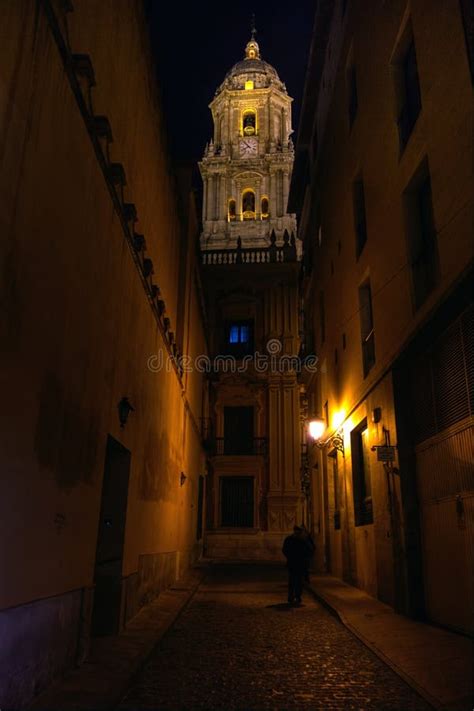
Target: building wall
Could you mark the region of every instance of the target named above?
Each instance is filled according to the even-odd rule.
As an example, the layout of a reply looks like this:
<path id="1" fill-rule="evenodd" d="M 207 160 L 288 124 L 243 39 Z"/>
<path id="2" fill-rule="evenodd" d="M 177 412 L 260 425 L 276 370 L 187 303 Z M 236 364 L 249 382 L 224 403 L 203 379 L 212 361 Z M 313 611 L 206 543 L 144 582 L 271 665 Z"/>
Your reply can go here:
<path id="1" fill-rule="evenodd" d="M 398 440 L 391 368 L 415 334 L 425 327 L 452 289 L 464 278 L 473 258 L 471 239 L 472 209 L 472 85 L 460 3 L 430 2 L 426 0 L 391 3 L 319 3 L 304 102 L 289 209 L 299 204 L 298 219 L 306 253 L 304 287 L 307 330 L 315 334 L 316 350 L 322 368 L 316 384 L 308 389 L 309 399 L 313 398 L 315 414 L 324 414 L 324 404 L 328 403 L 328 436 L 343 424 L 345 451 L 344 465 L 347 502 L 345 537 L 328 529 L 329 543 L 321 536 L 320 546 L 329 551 L 340 544 L 347 553 L 341 576 L 399 608 L 412 611 L 407 590 L 407 557 L 417 544 L 414 518 L 407 519 L 407 511 L 419 511 L 415 493 L 402 495 L 401 480 L 417 475 L 393 461 L 392 468 L 377 461 L 376 452 L 370 454 L 374 524 L 354 527 L 352 485 L 351 430 L 367 416 L 370 446 L 384 444 L 384 427 L 395 445 Z M 407 214 L 404 194 L 425 160 L 429 168 L 439 259 L 439 277 L 435 288 L 420 308 L 414 307 L 407 243 Z M 397 56 L 407 25 L 411 21 L 416 51 L 422 109 L 404 151 L 400 151 L 397 124 Z M 363 372 L 358 288 L 368 277 L 371 283 L 376 362 L 365 378 Z M 367 243 L 357 259 L 353 201 L 353 182 L 360 174 L 364 181 L 367 230 Z M 348 67 L 355 66 L 358 105 L 354 123 L 350 125 Z M 323 519 L 324 496 L 314 496 L 314 520 Z M 341 575 L 340 552 L 332 554 L 333 571 Z M 327 471 L 320 460 L 314 487 L 321 491 L 321 473 Z M 373 409 L 381 408 L 380 423 L 372 423 Z M 324 293 L 324 331 L 321 322 L 320 293 Z M 328 556 L 319 555 L 318 562 L 331 566 Z"/>
<path id="2" fill-rule="evenodd" d="M 157 367 L 160 352 L 167 360 L 174 348 L 169 332 L 177 333 L 177 321 L 184 335 L 177 348 L 192 355 L 206 349 L 193 266 L 185 298 L 188 308 L 179 310 L 178 276 L 182 259 L 193 260 L 196 223 L 183 223 L 178 215 L 191 209 L 187 194 L 180 203 L 167 152 L 142 6 L 129 0 L 75 1 L 72 13 L 63 11 L 64 3 L 23 0 L 2 4 L 0 125 L 2 265 L 2 365 L 3 421 L 1 429 L 3 486 L 1 559 L 0 616 L 3 655 L 0 688 L 1 705 L 16 706 L 25 703 L 53 677 L 87 653 L 95 558 L 106 441 L 109 433 L 132 453 L 123 559 L 124 597 L 123 623 L 161 589 L 172 582 L 199 553 L 196 531 L 198 477 L 205 469 L 199 431 L 203 376 L 195 371 L 181 378 L 175 367 Z M 80 91 L 89 110 L 108 117 L 114 139 L 97 154 L 74 91 L 71 53 L 90 55 L 95 76 L 90 106 L 86 79 L 79 77 Z M 138 216 L 134 231 L 145 234 L 148 257 L 154 261 L 154 279 L 166 309 L 162 317 L 151 292 L 151 280 L 143 277 L 141 263 L 125 238 L 126 226 L 120 209 L 124 202 L 135 204 Z M 122 163 L 127 177 L 122 200 L 119 187 L 111 190 L 102 170 L 111 162 Z M 126 395 L 134 408 L 124 429 L 119 426 L 117 404 Z M 180 487 L 180 471 L 188 477 Z"/>
<path id="3" fill-rule="evenodd" d="M 260 450 L 251 455 L 227 454 L 221 451 L 211 452 L 207 508 L 205 548 L 208 555 L 221 558 L 283 560 L 281 550 L 283 538 L 301 518 L 299 386 L 295 371 L 289 372 L 288 359 L 298 353 L 298 262 L 208 266 L 203 271 L 209 318 L 210 346 L 213 359 L 226 352 L 224 343 L 225 323 L 230 320 L 254 319 L 255 346 L 249 361 L 231 358 L 232 364 L 220 365 L 214 360 L 217 369 L 212 376 L 210 414 L 213 432 L 217 438 L 224 438 L 224 407 L 229 406 L 254 406 L 254 437 L 264 441 Z M 254 507 L 253 526 L 247 528 L 223 527 L 220 516 L 220 479 L 226 476 L 254 476 Z M 286 358 L 286 367 L 281 361 L 282 356 Z"/>

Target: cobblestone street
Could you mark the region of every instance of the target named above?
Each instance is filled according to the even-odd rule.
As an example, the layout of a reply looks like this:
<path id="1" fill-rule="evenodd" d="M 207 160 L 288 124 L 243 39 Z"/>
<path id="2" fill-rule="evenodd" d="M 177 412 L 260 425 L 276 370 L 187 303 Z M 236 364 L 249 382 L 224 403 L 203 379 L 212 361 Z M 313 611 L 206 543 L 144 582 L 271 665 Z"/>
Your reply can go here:
<path id="1" fill-rule="evenodd" d="M 235 709 L 288 709 L 306 711 L 338 709 L 417 710 L 432 708 L 307 593 L 300 609 L 286 606 L 286 570 L 270 567 L 221 565 L 211 569 L 188 606 L 159 644 L 121 703 L 119 709 L 198 709 L 231 711 Z"/>

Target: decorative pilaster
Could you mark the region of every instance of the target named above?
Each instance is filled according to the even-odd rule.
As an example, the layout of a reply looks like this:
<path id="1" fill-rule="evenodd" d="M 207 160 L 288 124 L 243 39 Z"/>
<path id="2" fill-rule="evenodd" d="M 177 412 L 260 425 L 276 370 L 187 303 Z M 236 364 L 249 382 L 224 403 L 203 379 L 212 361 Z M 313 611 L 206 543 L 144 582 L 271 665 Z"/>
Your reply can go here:
<path id="1" fill-rule="evenodd" d="M 203 224 L 207 219 L 207 213 L 208 215 L 207 206 L 207 201 L 208 183 L 208 179 L 206 176 L 203 180 L 203 215 L 202 220 L 203 218 Z"/>
<path id="2" fill-rule="evenodd" d="M 282 196 L 283 198 L 282 213 L 286 215 L 287 209 L 288 200 L 289 192 L 289 173 L 288 169 L 283 171 L 283 175 Z"/>
<path id="3" fill-rule="evenodd" d="M 279 217 L 283 216 L 283 188 L 282 171 L 278 170 L 276 174 L 277 184 L 277 216 Z"/>
<path id="4" fill-rule="evenodd" d="M 210 174 L 207 179 L 208 186 L 207 187 L 207 211 L 206 209 L 207 216 L 207 220 L 210 221 L 214 220 L 214 180 L 215 176 L 212 174 Z"/>
<path id="5" fill-rule="evenodd" d="M 281 134 L 280 139 L 283 147 L 284 146 L 285 146 L 287 142 L 287 113 L 285 109 L 282 109 L 281 116 Z"/>
<path id="6" fill-rule="evenodd" d="M 273 218 L 278 215 L 277 206 L 277 176 L 276 172 L 271 172 L 270 175 L 270 206 L 269 204 L 270 216 Z"/>
<path id="7" fill-rule="evenodd" d="M 255 210 L 256 220 L 261 219 L 261 185 L 260 181 L 257 181 L 255 187 Z"/>
<path id="8" fill-rule="evenodd" d="M 235 197 L 236 201 L 236 212 L 237 218 L 238 220 L 242 220 L 242 198 L 241 191 L 242 193 L 242 188 L 241 184 L 239 180 L 237 180 L 236 182 L 235 180 L 236 188 L 236 193 Z"/>
<path id="9" fill-rule="evenodd" d="M 227 206 L 226 183 L 226 177 L 224 173 L 219 176 L 219 188 L 220 186 L 219 195 L 219 219 L 225 220 L 227 215 Z"/>
<path id="10" fill-rule="evenodd" d="M 268 498 L 268 521 L 270 531 L 289 532 L 301 517 L 302 497 L 300 486 L 300 447 L 299 426 L 300 422 L 299 403 L 299 387 L 294 373 L 274 374 L 269 377 L 269 470 L 270 476 Z"/>

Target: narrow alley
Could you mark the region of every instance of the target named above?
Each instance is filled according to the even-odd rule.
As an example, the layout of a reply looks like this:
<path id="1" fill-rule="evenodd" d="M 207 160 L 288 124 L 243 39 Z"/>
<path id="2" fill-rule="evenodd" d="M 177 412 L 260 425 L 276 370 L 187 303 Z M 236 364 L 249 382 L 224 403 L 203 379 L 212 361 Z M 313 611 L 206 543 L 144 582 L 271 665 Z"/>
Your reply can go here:
<path id="1" fill-rule="evenodd" d="M 208 710 L 267 709 L 330 710 L 335 709 L 419 710 L 432 708 L 388 667 L 374 655 L 307 592 L 300 608 L 287 606 L 285 570 L 280 566 L 254 566 L 224 564 L 211 567 L 187 607 L 161 641 L 121 703 L 119 709 L 204 709 Z"/>
<path id="2" fill-rule="evenodd" d="M 145 709 L 160 711 L 360 711 L 473 711 L 474 559 L 474 421 L 473 82 L 472 4 L 465 0 L 256 0 L 250 5 L 143 0 L 0 0 L 0 304 L 0 372 L 3 420 L 0 426 L 0 711 L 98 711 Z"/>

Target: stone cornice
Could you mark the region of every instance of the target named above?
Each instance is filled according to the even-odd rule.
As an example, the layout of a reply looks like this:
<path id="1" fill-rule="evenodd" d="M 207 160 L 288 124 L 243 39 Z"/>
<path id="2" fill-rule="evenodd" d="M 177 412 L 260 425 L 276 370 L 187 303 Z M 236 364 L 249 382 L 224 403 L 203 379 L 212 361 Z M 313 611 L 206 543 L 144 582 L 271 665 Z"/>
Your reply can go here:
<path id="1" fill-rule="evenodd" d="M 236 100 L 244 102 L 248 101 L 249 97 L 255 96 L 265 98 L 274 95 L 284 103 L 289 104 L 293 103 L 293 98 L 277 89 L 274 85 L 269 87 L 261 88 L 255 88 L 249 91 L 238 89 L 233 90 L 225 89 L 215 97 L 208 105 L 211 110 L 222 102 L 227 101 L 228 103 L 232 103 Z"/>

